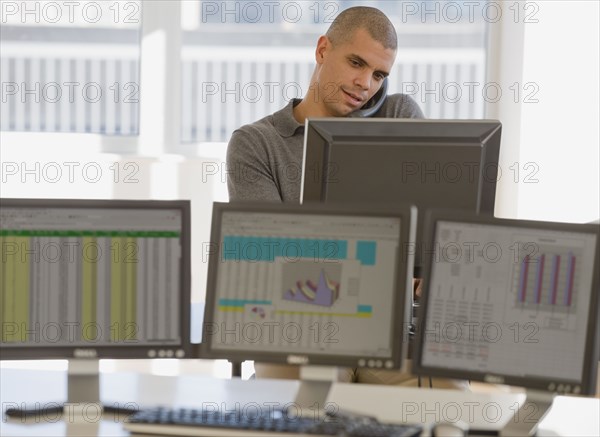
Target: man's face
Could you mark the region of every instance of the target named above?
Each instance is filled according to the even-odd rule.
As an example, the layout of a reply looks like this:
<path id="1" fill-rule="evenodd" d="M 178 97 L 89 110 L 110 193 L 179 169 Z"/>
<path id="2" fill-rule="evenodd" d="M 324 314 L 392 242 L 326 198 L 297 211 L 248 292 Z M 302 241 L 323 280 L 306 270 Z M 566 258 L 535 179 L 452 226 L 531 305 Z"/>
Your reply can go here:
<path id="1" fill-rule="evenodd" d="M 362 107 L 380 88 L 384 79 L 389 73 L 393 65 L 396 54 L 396 50 L 384 48 L 382 44 L 373 39 L 365 29 L 358 29 L 350 40 L 344 43 L 333 46 L 330 40 L 326 37 L 320 37 L 316 52 L 318 66 L 317 73 L 318 94 L 315 98 L 326 116 L 345 116 Z"/>

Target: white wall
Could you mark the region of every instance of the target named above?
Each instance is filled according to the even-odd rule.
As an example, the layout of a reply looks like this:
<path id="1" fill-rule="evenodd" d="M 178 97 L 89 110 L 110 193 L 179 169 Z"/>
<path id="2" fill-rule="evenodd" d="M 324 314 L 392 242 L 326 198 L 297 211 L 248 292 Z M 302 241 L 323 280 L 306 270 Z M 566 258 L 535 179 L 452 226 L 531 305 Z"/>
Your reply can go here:
<path id="1" fill-rule="evenodd" d="M 599 1 L 543 1 L 522 3 L 519 20 L 515 20 L 513 1 L 506 4 L 502 22 L 493 27 L 495 46 L 489 80 L 500 82 L 504 93 L 502 101 L 488 107 L 488 116 L 499 118 L 503 123 L 503 155 L 501 159 L 503 178 L 499 181 L 496 214 L 505 217 L 572 222 L 588 222 L 600 217 L 599 199 L 600 195 L 599 86 Z M 520 93 L 515 104 L 515 92 L 508 87 L 519 83 Z"/>
<path id="2" fill-rule="evenodd" d="M 565 221 L 590 221 L 600 217 L 599 208 L 600 189 L 599 168 L 600 164 L 598 127 L 600 118 L 599 107 L 599 29 L 600 3 L 595 1 L 559 2 L 547 1 L 541 4 L 538 24 L 528 26 L 525 31 L 525 59 L 523 76 L 525 81 L 535 81 L 539 87 L 539 103 L 522 105 L 521 162 L 534 161 L 539 167 L 538 183 L 522 184 L 519 200 L 519 215 L 526 218 Z"/>

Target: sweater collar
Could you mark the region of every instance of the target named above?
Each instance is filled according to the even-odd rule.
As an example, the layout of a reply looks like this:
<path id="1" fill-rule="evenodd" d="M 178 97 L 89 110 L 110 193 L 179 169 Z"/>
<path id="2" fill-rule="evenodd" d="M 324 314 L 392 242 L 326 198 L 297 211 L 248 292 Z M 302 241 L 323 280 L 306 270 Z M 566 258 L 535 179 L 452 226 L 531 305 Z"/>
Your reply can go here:
<path id="1" fill-rule="evenodd" d="M 301 102 L 301 99 L 292 99 L 285 107 L 273 114 L 273 119 L 274 127 L 281 136 L 287 138 L 293 136 L 298 130 L 300 128 L 304 129 L 304 125 L 299 123 L 294 117 L 293 112 L 294 107 Z"/>

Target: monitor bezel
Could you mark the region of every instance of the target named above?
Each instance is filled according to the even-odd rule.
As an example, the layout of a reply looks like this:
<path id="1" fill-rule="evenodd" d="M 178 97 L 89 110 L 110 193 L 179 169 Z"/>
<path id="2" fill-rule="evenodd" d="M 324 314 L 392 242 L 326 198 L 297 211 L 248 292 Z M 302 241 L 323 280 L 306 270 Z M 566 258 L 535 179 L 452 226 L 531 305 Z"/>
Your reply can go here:
<path id="1" fill-rule="evenodd" d="M 494 215 L 497 182 L 501 172 L 499 165 L 502 125 L 500 121 L 492 119 L 446 119 L 354 118 L 307 118 L 305 126 L 300 202 L 331 202 L 328 192 L 329 177 L 335 177 L 336 168 L 330 164 L 332 149 L 337 143 L 341 148 L 346 143 L 358 144 L 363 139 L 368 139 L 370 143 L 380 141 L 387 144 L 415 142 L 411 145 L 425 144 L 451 147 L 459 142 L 462 147 L 468 146 L 481 149 L 479 168 L 477 175 L 477 187 L 476 212 L 490 215 Z M 424 233 L 417 228 L 417 250 L 415 262 L 415 277 L 420 277 L 425 260 L 421 250 L 424 240 Z M 364 132 L 364 124 L 377 125 L 377 134 Z M 420 210 L 419 202 L 410 198 L 398 199 L 398 203 L 416 203 Z M 362 198 L 357 201 L 368 203 L 370 199 Z M 402 135 L 398 135 L 397 130 L 402 130 Z M 419 223 L 424 224 L 421 217 Z M 391 202 L 395 199 L 385 199 Z M 339 199 L 332 200 L 340 203 Z"/>
<path id="2" fill-rule="evenodd" d="M 137 345 L 133 343 L 127 343 L 117 346 L 95 345 L 60 346 L 46 345 L 33 347 L 19 346 L 13 346 L 9 343 L 2 343 L 0 354 L 0 360 L 65 359 L 127 359 L 150 358 L 184 358 L 192 356 L 191 331 L 191 210 L 189 200 L 123 200 L 101 199 L 97 200 L 83 199 L 29 199 L 1 198 L 0 207 L 46 208 L 123 209 L 163 209 L 180 210 L 182 214 L 181 233 L 180 239 L 181 249 L 180 269 L 181 273 L 180 290 L 180 336 L 181 340 L 180 344 L 164 345 Z"/>
<path id="3" fill-rule="evenodd" d="M 425 337 L 423 320 L 427 309 L 430 283 L 429 279 L 435 260 L 435 255 L 431 249 L 425 267 L 425 274 L 423 280 L 423 290 L 418 315 L 418 319 L 412 366 L 413 373 L 425 376 L 464 379 L 476 381 L 497 383 L 523 387 L 529 389 L 559 393 L 572 393 L 575 386 L 580 385 L 580 394 L 594 394 L 596 390 L 597 369 L 599 354 L 599 304 L 600 286 L 599 269 L 594 268 L 591 286 L 591 297 L 588 318 L 588 325 L 586 333 L 585 352 L 581 377 L 577 383 L 570 380 L 514 376 L 496 374 L 488 372 L 479 372 L 472 370 L 449 369 L 422 364 L 423 344 Z M 434 209 L 428 211 L 426 215 L 426 247 L 433 248 L 435 243 L 438 221 L 515 227 L 548 230 L 564 231 L 596 235 L 595 260 L 596 267 L 600 258 L 600 226 L 592 224 L 578 224 L 558 222 L 546 222 L 516 219 L 496 218 L 464 211 L 438 210 Z"/>
<path id="4" fill-rule="evenodd" d="M 211 236 L 211 247 L 218 247 L 218 250 L 211 250 L 209 256 L 206 301 L 202 333 L 201 353 L 203 358 L 218 359 L 228 359 L 235 362 L 250 360 L 273 363 L 355 367 L 373 367 L 368 364 L 358 364 L 365 357 L 356 355 L 330 355 L 303 351 L 298 353 L 259 351 L 250 349 L 232 350 L 214 349 L 211 340 L 211 329 L 215 322 L 213 311 L 215 304 L 218 264 L 221 257 L 221 217 L 226 212 L 258 213 L 311 214 L 376 217 L 392 217 L 400 219 L 399 251 L 395 278 L 396 298 L 394 304 L 392 336 L 392 352 L 390 358 L 379 358 L 379 360 L 393 360 L 393 366 L 389 369 L 400 369 L 404 362 L 408 347 L 406 327 L 411 313 L 413 257 L 409 249 L 414 242 L 415 236 L 416 207 L 408 205 L 345 205 L 313 203 L 300 205 L 296 204 L 249 202 L 217 203 L 213 204 Z M 292 356 L 302 356 L 302 362 L 289 361 Z"/>

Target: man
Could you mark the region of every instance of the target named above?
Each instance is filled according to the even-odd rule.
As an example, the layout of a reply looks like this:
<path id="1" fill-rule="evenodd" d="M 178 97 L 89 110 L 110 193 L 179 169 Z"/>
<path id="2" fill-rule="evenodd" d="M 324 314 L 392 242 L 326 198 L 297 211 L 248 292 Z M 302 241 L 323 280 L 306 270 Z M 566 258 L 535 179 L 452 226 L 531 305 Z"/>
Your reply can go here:
<path id="1" fill-rule="evenodd" d="M 393 25 L 380 10 L 369 7 L 354 7 L 340 13 L 324 36 L 319 37 L 315 54 L 316 65 L 307 94 L 302 100 L 294 99 L 283 109 L 252 124 L 244 126 L 234 132 L 227 149 L 229 200 L 257 200 L 299 202 L 303 148 L 304 124 L 307 117 L 344 117 L 361 108 L 380 88 L 385 77 L 389 75 L 396 56 L 397 38 Z M 408 118 L 424 118 L 420 108 L 408 95 L 389 95 L 375 117 Z"/>
<path id="2" fill-rule="evenodd" d="M 360 109 L 376 94 L 391 71 L 397 52 L 397 37 L 393 24 L 380 10 L 370 7 L 354 7 L 345 10 L 337 16 L 325 35 L 319 38 L 315 53 L 316 66 L 311 79 L 308 91 L 304 98 L 293 100 L 283 109 L 252 124 L 244 126 L 234 132 L 228 146 L 227 155 L 229 196 L 231 201 L 248 200 L 299 202 L 303 151 L 304 123 L 307 117 L 345 117 Z M 341 369 L 340 380 L 374 383 L 417 385 L 421 382 L 410 374 L 381 370 L 357 369 Z M 374 117 L 403 118 L 423 118 L 423 113 L 415 102 L 407 95 L 395 94 L 387 97 Z M 298 368 L 294 366 L 273 365 L 255 363 L 257 377 L 298 378 Z M 442 382 L 432 384 L 437 387 L 456 387 L 454 383 Z M 428 379 L 423 385 L 430 386 L 432 382 Z"/>

